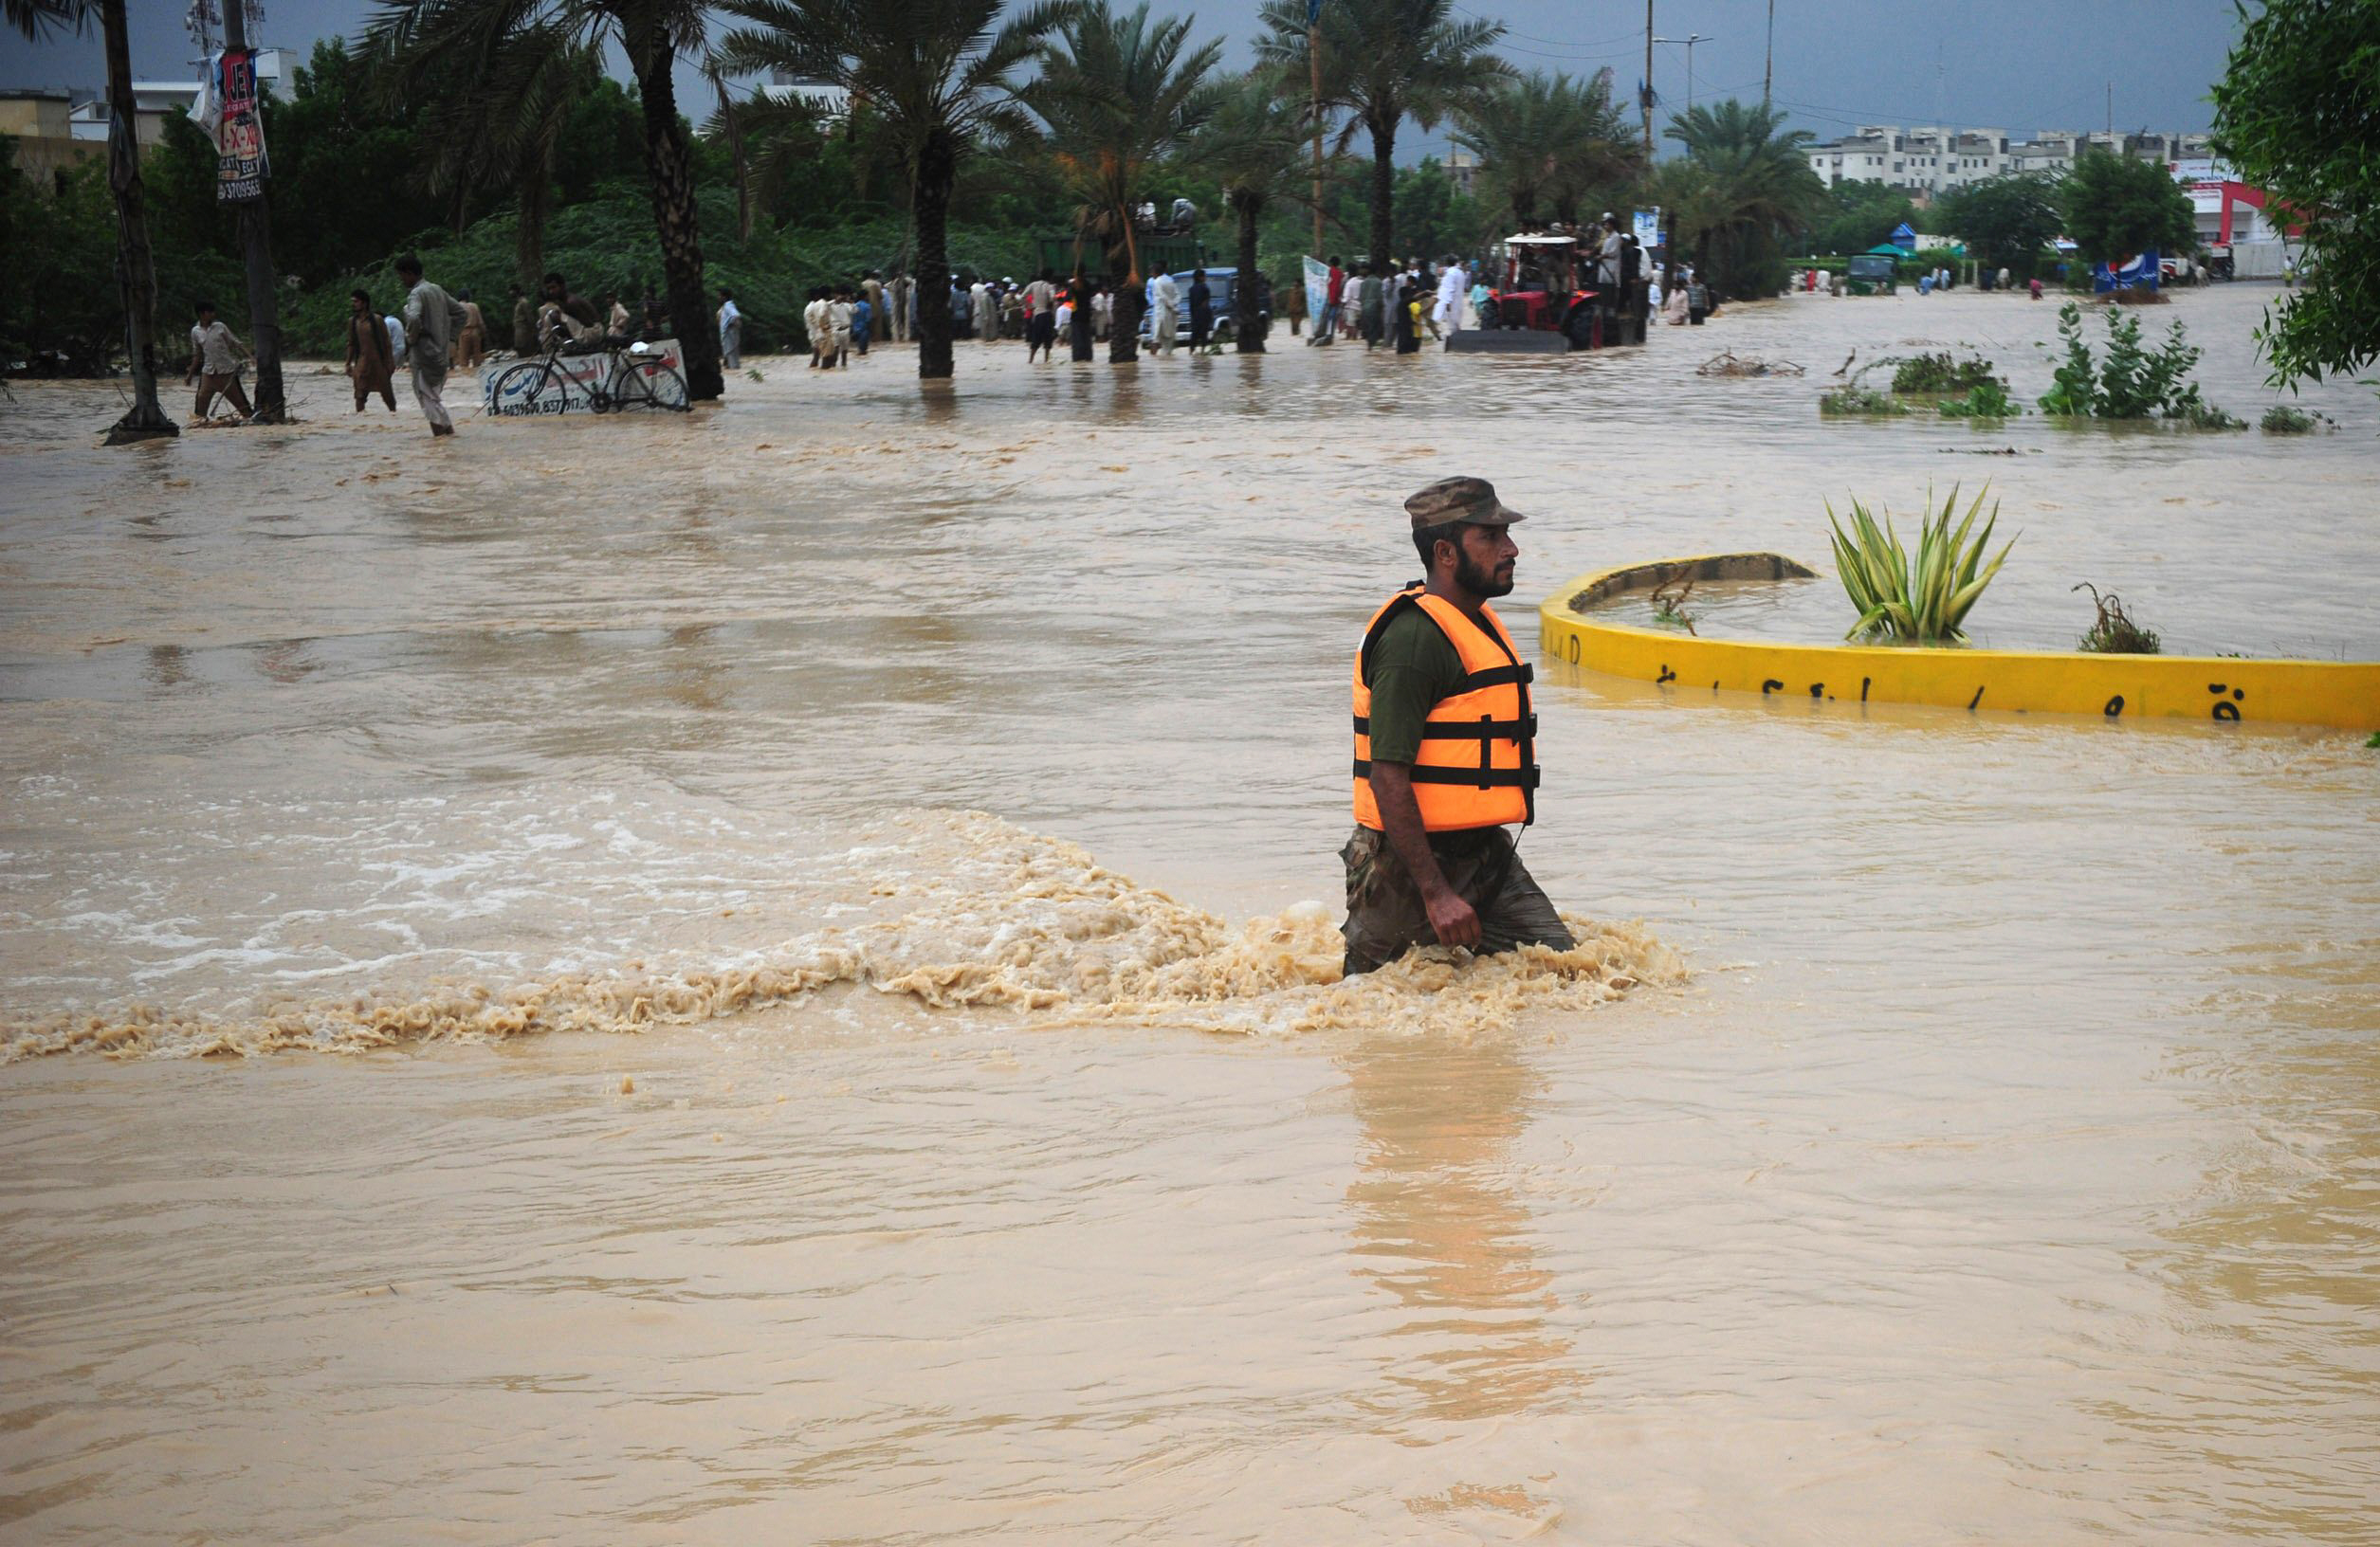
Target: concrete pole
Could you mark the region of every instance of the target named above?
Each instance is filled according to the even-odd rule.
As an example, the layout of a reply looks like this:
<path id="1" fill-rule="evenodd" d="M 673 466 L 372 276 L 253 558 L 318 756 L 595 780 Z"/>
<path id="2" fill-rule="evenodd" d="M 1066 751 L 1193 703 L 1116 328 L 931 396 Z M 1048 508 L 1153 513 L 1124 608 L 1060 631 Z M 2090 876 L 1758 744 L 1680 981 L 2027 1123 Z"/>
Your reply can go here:
<path id="1" fill-rule="evenodd" d="M 282 423 L 287 416 L 283 373 L 281 329 L 278 312 L 278 283 L 270 249 L 268 200 L 261 190 L 257 198 L 233 203 L 244 260 L 252 349 L 257 369 L 254 422 Z M 224 8 L 227 50 L 247 50 L 245 0 L 226 0 Z M 260 119 L 263 86 L 260 79 L 256 83 Z"/>
<path id="2" fill-rule="evenodd" d="M 1654 35 L 1654 0 L 1646 0 L 1645 53 L 1643 77 L 1640 86 L 1640 101 L 1643 124 L 1644 156 L 1649 169 L 1654 154 L 1652 95 Z"/>

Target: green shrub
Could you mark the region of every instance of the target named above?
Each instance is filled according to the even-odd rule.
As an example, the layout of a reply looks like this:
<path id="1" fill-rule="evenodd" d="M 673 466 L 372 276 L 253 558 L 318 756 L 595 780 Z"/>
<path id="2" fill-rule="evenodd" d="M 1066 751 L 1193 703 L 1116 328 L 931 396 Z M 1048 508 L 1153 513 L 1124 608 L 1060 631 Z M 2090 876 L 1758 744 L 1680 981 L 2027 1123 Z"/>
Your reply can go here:
<path id="1" fill-rule="evenodd" d="M 2152 349 L 2142 345 L 2139 317 L 2113 307 L 2106 315 L 2108 337 L 2104 360 L 2095 360 L 2083 335 L 2080 308 L 2071 300 L 2061 307 L 2059 324 L 2066 354 L 2055 373 L 2052 388 L 2037 401 L 2045 415 L 2113 420 L 2162 419 L 2201 428 L 2243 428 L 2245 424 L 2202 399 L 2197 385 L 2187 378 L 2204 352 L 2187 343 L 2183 323 L 2172 322 L 2165 343 Z"/>
<path id="2" fill-rule="evenodd" d="M 1938 411 L 1947 418 L 1998 419 L 2022 415 L 2025 410 L 2008 394 L 2005 382 L 1995 378 L 1989 378 L 1972 387 L 1964 397 L 1941 400 L 1937 405 Z"/>
<path id="3" fill-rule="evenodd" d="M 2005 385 L 1994 374 L 1992 362 L 1977 357 L 1959 360 L 1945 352 L 1897 359 L 1892 389 L 1896 393 L 1918 395 L 1965 394 L 1985 384 Z"/>
<path id="4" fill-rule="evenodd" d="M 2276 434 L 2308 434 L 2325 427 L 2335 430 L 2336 423 L 2318 411 L 2302 410 L 2290 406 L 2277 404 L 2267 410 L 2261 418 L 2261 427 L 2264 432 Z"/>

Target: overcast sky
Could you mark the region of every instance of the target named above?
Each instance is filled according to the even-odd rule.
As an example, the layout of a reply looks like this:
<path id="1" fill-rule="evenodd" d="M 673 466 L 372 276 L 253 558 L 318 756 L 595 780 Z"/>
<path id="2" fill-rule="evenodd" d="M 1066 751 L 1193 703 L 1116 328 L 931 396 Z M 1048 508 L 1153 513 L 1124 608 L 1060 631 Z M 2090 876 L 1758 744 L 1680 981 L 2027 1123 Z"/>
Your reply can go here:
<path id="1" fill-rule="evenodd" d="M 1775 97 L 1800 126 L 1826 139 L 1864 122 L 1936 122 L 2005 128 L 2023 138 L 2042 128 L 2105 128 L 2111 114 L 2117 128 L 2194 131 L 2208 125 L 2207 90 L 2220 74 L 2239 24 L 2231 0 L 1995 0 L 1989 7 L 1888 0 L 1776 0 Z M 1478 0 L 1457 9 L 1503 21 L 1510 30 L 1501 50 L 1518 66 L 1586 74 L 1610 65 L 1624 100 L 1643 71 L 1643 7 L 1630 0 Z M 1693 50 L 1693 98 L 1760 97 L 1768 0 L 1655 0 L 1658 36 L 1710 38 Z M 11 32 L 0 41 L 0 85 L 99 88 L 104 72 L 96 28 L 88 39 L 32 46 Z M 195 74 L 180 0 L 137 0 L 131 6 L 133 69 L 141 78 L 186 79 Z M 306 52 L 316 39 L 357 31 L 374 8 L 369 0 L 267 0 L 257 44 Z M 1192 8 L 1201 34 L 1226 36 L 1234 62 L 1244 64 L 1258 0 L 1213 0 Z M 1686 48 L 1668 43 L 1655 48 L 1654 82 L 1669 110 L 1686 103 Z M 689 72 L 680 70 L 682 105 L 698 122 L 707 109 Z M 1407 134 L 1414 151 L 1443 148 L 1443 136 Z"/>

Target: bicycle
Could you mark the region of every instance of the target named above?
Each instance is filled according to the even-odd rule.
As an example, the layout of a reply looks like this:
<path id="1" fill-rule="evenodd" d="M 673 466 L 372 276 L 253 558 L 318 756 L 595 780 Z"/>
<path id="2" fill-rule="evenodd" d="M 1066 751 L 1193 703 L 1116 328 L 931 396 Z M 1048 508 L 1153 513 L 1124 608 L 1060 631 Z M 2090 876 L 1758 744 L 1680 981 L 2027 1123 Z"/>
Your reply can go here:
<path id="1" fill-rule="evenodd" d="M 565 356 L 567 338 L 558 331 L 543 357 L 516 363 L 496 377 L 491 399 L 492 411 L 503 415 L 569 411 L 576 391 L 583 390 L 590 409 L 597 414 L 642 406 L 680 411 L 688 411 L 691 402 L 683 376 L 657 355 L 649 355 L 642 341 L 623 346 L 619 339 L 606 338 L 602 347 L 609 367 L 602 379 L 581 385 L 561 363 Z M 546 389 L 555 388 L 550 409 L 547 405 Z"/>

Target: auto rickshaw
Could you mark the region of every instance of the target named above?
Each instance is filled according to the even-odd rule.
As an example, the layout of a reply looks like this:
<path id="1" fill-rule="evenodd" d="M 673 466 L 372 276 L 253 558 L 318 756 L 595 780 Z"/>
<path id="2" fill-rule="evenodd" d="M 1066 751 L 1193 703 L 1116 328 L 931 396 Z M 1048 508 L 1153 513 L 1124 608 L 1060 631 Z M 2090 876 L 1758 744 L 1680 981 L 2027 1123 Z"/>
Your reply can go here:
<path id="1" fill-rule="evenodd" d="M 1848 293 L 1855 296 L 1895 294 L 1896 287 L 1896 265 L 1901 254 L 1895 248 L 1890 256 L 1875 251 L 1852 255 L 1847 263 L 1846 281 Z"/>

